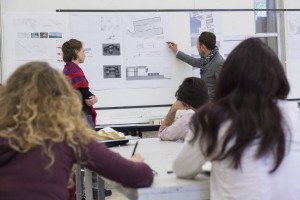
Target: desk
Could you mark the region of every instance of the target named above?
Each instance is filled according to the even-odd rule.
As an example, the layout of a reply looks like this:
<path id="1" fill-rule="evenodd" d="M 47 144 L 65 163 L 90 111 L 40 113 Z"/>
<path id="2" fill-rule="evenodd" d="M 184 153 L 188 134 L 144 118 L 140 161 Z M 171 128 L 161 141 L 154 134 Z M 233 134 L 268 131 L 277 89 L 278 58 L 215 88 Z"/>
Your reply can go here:
<path id="1" fill-rule="evenodd" d="M 114 124 L 100 125 L 96 125 L 96 130 L 99 130 L 103 128 L 108 127 L 113 128 L 114 130 L 128 134 L 128 133 L 133 136 L 140 136 L 138 137 L 142 138 L 142 132 L 145 131 L 158 131 L 158 130 L 160 126 L 161 125 L 157 125 L 145 123 L 140 123 L 142 124 Z"/>
<path id="2" fill-rule="evenodd" d="M 137 192 L 138 200 L 162 199 L 167 200 L 174 200 L 190 200 L 206 200 L 210 198 L 209 177 L 205 175 L 199 175 L 194 179 L 191 180 L 187 179 L 180 179 L 176 178 L 175 174 L 167 174 L 167 170 L 168 171 L 172 170 L 172 161 L 179 151 L 183 143 L 176 142 L 162 141 L 157 138 L 151 138 L 147 139 L 140 139 L 136 152 L 141 154 L 145 158 L 145 162 L 154 170 L 158 173 L 155 177 L 154 182 L 152 186 L 147 188 L 141 188 L 136 190 L 132 190 L 131 193 Z M 130 158 L 134 147 L 135 141 L 129 141 L 128 144 L 123 146 L 110 148 L 112 150 L 121 154 L 123 157 Z M 135 194 L 131 194 L 127 191 L 127 195 L 132 197 Z"/>

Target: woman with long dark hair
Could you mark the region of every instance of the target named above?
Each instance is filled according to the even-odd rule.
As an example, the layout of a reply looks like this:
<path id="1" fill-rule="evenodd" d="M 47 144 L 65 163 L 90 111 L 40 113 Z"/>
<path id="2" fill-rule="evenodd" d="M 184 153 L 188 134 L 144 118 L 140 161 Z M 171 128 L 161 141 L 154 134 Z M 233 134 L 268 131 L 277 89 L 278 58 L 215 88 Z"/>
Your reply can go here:
<path id="1" fill-rule="evenodd" d="M 188 135 L 182 150 L 174 161 L 173 165 L 174 171 L 178 177 L 191 178 L 201 172 L 201 167 L 205 161 L 211 161 L 212 165 L 211 176 L 211 199 L 216 200 L 243 199 L 241 200 L 260 199 L 266 200 L 283 199 L 296 200 L 300 199 L 300 175 L 298 171 L 300 167 L 300 113 L 290 102 L 284 101 L 289 92 L 289 85 L 282 66 L 276 54 L 264 43 L 259 39 L 251 38 L 244 41 L 233 50 L 225 62 L 218 81 L 214 99 L 208 104 L 200 108 L 192 118 L 191 127 L 192 131 Z"/>

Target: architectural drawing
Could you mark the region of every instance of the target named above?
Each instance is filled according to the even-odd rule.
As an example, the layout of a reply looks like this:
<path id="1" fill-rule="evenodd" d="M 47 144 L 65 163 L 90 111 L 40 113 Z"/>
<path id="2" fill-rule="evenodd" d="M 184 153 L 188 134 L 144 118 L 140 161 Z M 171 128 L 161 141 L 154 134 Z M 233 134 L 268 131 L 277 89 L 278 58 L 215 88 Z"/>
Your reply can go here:
<path id="1" fill-rule="evenodd" d="M 155 18 L 150 18 L 141 20 L 133 21 L 134 32 L 132 32 L 128 30 L 127 33 L 129 35 L 135 38 L 150 38 L 156 35 L 162 35 L 163 33 L 163 29 L 161 26 L 161 18 L 159 17 L 153 17 Z"/>
<path id="2" fill-rule="evenodd" d="M 19 40 L 15 41 L 15 59 L 18 60 L 25 60 L 30 59 L 39 58 L 50 59 L 48 58 L 54 59 L 52 58 L 56 56 L 51 54 L 53 52 L 49 52 L 49 49 L 47 45 L 36 40 L 32 41 L 28 40 Z"/>
<path id="3" fill-rule="evenodd" d="M 100 29 L 103 40 L 104 41 L 108 42 L 119 41 L 121 40 L 121 19 L 120 17 L 112 16 L 101 16 L 100 19 Z"/>
<path id="4" fill-rule="evenodd" d="M 91 87 L 95 90 L 141 88 L 156 88 L 163 87 L 170 83 L 172 68 L 170 64 L 170 59 L 174 59 L 165 42 L 170 36 L 170 21 L 167 14 L 154 13 L 97 13 L 91 14 L 86 13 L 71 15 L 71 29 L 72 37 L 81 39 L 85 45 L 91 48 L 93 52 L 93 56 L 85 61 L 84 66 L 86 70 L 85 74 L 89 79 Z M 77 25 L 82 23 L 82 27 Z M 138 84 L 136 82 L 130 80 L 137 80 Z"/>
<path id="5" fill-rule="evenodd" d="M 288 12 L 287 15 L 287 23 L 288 21 L 287 28 L 287 54 L 288 58 L 293 59 L 300 59 L 300 42 L 300 20 L 299 18 L 300 16 L 299 12 Z"/>
<path id="6" fill-rule="evenodd" d="M 126 80 L 147 80 L 164 79 L 168 79 L 170 78 L 166 78 L 163 74 L 162 76 L 159 72 L 149 72 L 148 67 L 146 66 L 135 66 L 131 67 L 126 67 Z"/>

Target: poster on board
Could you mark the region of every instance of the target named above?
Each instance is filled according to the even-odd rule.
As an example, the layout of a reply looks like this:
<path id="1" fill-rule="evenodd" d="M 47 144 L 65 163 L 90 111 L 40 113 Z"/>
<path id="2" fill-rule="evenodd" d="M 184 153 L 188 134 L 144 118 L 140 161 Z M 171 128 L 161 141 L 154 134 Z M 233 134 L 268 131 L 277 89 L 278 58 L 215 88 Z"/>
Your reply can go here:
<path id="1" fill-rule="evenodd" d="M 141 88 L 156 88 L 163 87 L 169 84 L 171 80 L 171 66 L 169 61 L 174 58 L 170 53 L 165 42 L 170 37 L 169 18 L 167 14 L 157 13 L 74 13 L 70 15 L 70 21 L 71 37 L 78 39 L 83 42 L 87 57 L 82 66 L 89 81 L 92 90 L 116 89 Z"/>
<path id="2" fill-rule="evenodd" d="M 5 52 L 3 52 L 3 77 L 6 78 L 20 65 L 30 61 L 45 61 L 58 70 L 62 70 L 64 65 L 62 59 L 61 46 L 64 41 L 69 38 L 68 17 L 67 15 L 55 13 L 47 13 L 25 14 L 7 13 L 2 15 L 2 25 L 5 30 L 3 33 L 3 48 L 5 48 Z"/>
<path id="3" fill-rule="evenodd" d="M 196 58 L 200 58 L 199 51 L 198 53 L 197 46 L 198 38 L 201 33 L 205 31 L 209 32 L 213 32 L 216 36 L 217 41 L 216 44 L 219 47 L 220 53 L 222 49 L 222 33 L 221 18 L 220 13 L 212 12 L 194 11 L 189 13 L 190 21 L 190 29 L 191 51 L 191 56 L 192 56 Z M 198 68 L 193 68 L 193 76 L 198 77 L 200 77 L 200 69 Z"/>

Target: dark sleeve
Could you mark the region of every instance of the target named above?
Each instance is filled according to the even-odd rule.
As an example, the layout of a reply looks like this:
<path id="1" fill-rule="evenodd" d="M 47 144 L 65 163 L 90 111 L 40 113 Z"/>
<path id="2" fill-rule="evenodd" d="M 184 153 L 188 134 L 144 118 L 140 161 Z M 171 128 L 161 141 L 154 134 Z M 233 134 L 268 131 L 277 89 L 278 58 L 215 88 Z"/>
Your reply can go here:
<path id="1" fill-rule="evenodd" d="M 104 177 L 120 183 L 121 184 L 126 187 L 137 188 L 150 186 L 153 182 L 153 174 L 151 168 L 147 164 L 143 163 L 133 162 L 129 160 L 124 158 L 118 154 L 108 149 L 105 145 L 92 139 L 88 146 L 89 155 L 90 161 L 86 166 L 86 167 Z"/>
<path id="2" fill-rule="evenodd" d="M 194 67 L 199 68 L 200 68 L 200 63 L 199 59 L 195 58 L 180 51 L 178 51 L 176 55 L 176 59 L 177 58 L 186 63 Z"/>
<path id="3" fill-rule="evenodd" d="M 91 96 L 93 96 L 95 95 L 88 90 L 90 89 L 84 88 L 77 88 L 78 92 L 79 90 L 81 94 L 83 99 L 87 99 Z"/>

